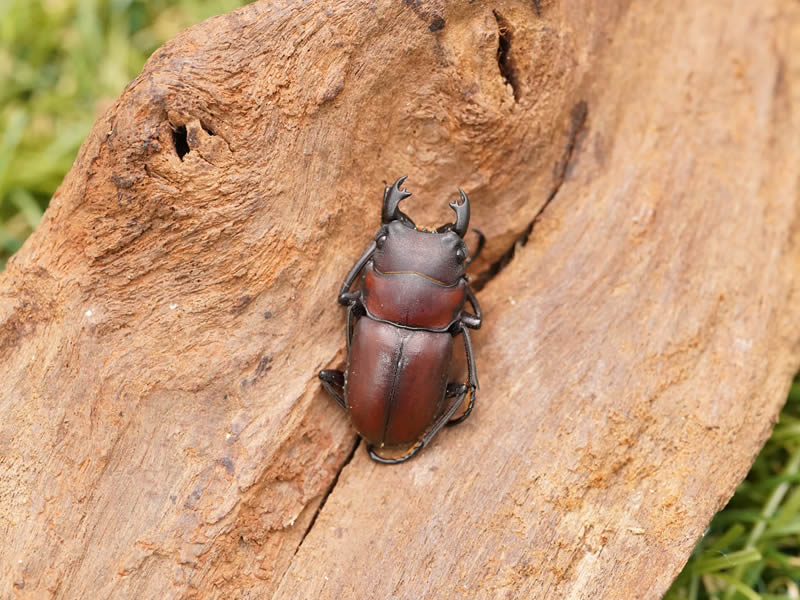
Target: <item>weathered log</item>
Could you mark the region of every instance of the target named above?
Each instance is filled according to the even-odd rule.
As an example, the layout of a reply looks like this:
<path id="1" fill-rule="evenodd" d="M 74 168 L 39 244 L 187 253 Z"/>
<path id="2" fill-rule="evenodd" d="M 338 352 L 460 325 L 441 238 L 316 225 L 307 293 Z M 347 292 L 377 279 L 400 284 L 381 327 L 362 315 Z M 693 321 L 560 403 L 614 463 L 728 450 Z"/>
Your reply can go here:
<path id="1" fill-rule="evenodd" d="M 711 2 L 631 6 L 626 2 L 257 2 L 188 30 L 158 51 L 93 131 L 35 233 L 0 277 L 0 556 L 0 589 L 4 597 L 403 598 L 437 597 L 658 598 L 676 575 L 712 515 L 727 501 L 771 429 L 798 361 L 798 110 L 800 6 L 785 0 L 729 7 Z M 343 360 L 343 316 L 334 299 L 341 279 L 378 226 L 382 185 L 405 173 L 415 195 L 403 206 L 421 224 L 444 222 L 457 185 L 471 194 L 474 223 L 489 237 L 481 280 L 486 325 L 475 340 L 482 387 L 475 412 L 465 424 L 445 431 L 413 461 L 390 469 L 370 463 L 357 443 L 346 418 L 321 390 L 315 372 Z"/>

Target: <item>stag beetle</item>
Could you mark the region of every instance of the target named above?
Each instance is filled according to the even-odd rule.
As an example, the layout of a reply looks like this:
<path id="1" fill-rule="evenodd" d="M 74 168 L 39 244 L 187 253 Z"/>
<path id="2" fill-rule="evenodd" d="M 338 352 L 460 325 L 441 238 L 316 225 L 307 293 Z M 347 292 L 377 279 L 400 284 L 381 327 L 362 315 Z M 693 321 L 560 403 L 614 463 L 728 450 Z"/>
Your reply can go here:
<path id="1" fill-rule="evenodd" d="M 400 463 L 412 457 L 435 436 L 444 425 L 460 423 L 468 417 L 474 405 L 478 381 L 469 329 L 479 329 L 482 319 L 480 307 L 468 283 L 465 268 L 481 252 L 485 239 L 478 229 L 479 242 L 473 257 L 469 257 L 464 238 L 470 221 L 470 206 L 468 196 L 459 188 L 460 201 L 448 204 L 456 212 L 456 222 L 430 231 L 416 226 L 398 207 L 400 202 L 412 194 L 400 188 L 407 177 L 402 177 L 385 189 L 382 211 L 382 226 L 370 244 L 348 273 L 340 290 L 338 302 L 347 307 L 346 329 L 347 355 L 346 370 L 323 370 L 318 374 L 324 387 L 344 410 L 350 414 L 354 426 L 367 443 L 367 451 L 373 460 L 386 464 Z M 454 337 L 462 334 L 468 369 L 467 384 L 448 382 Z M 376 454 L 375 447 L 402 450 L 402 455 L 389 458 Z M 462 415 L 453 417 L 468 395 L 470 400 Z M 362 282 L 356 291 L 349 291 L 359 274 Z M 467 301 L 475 314 L 463 310 Z"/>

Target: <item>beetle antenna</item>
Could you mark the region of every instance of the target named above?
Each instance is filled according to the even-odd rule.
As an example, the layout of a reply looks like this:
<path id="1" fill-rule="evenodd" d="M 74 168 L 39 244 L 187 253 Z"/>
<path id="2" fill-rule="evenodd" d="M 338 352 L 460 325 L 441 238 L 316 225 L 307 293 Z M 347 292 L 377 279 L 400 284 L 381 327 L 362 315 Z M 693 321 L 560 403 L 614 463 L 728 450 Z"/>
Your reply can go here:
<path id="1" fill-rule="evenodd" d="M 415 227 L 413 221 L 399 209 L 399 202 L 412 195 L 405 189 L 400 190 L 400 187 L 408 176 L 402 176 L 391 186 L 387 186 L 385 189 L 382 213 L 382 222 L 385 224 L 395 220 L 399 220 L 408 226 Z"/>

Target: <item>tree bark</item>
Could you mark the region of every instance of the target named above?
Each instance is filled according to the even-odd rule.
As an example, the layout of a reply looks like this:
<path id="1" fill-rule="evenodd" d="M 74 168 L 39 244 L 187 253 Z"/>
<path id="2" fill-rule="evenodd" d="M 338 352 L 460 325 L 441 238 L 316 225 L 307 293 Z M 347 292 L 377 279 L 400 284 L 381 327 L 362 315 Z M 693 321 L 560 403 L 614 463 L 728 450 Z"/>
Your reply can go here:
<path id="1" fill-rule="evenodd" d="M 0 277 L 0 556 L 2 597 L 130 598 L 660 598 L 714 513 L 725 504 L 771 430 L 800 357 L 799 246 L 800 5 L 786 0 L 753 3 L 675 2 L 660 7 L 623 1 L 369 2 L 259 2 L 189 29 L 158 51 L 91 133 L 38 229 Z M 403 206 L 421 225 L 446 222 L 459 185 L 473 200 L 472 222 L 489 238 L 484 259 L 475 265 L 486 326 L 474 337 L 481 385 L 475 412 L 463 425 L 443 431 L 415 460 L 393 468 L 369 462 L 346 418 L 321 389 L 315 373 L 344 362 L 343 313 L 334 300 L 343 276 L 379 226 L 382 185 L 406 173 L 413 196 Z"/>

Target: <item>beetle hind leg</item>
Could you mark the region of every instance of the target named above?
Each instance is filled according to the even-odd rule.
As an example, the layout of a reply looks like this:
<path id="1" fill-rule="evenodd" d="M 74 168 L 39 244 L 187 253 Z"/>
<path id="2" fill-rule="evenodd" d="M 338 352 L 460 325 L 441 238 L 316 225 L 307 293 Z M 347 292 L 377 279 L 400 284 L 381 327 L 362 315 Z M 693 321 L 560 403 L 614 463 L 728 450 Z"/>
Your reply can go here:
<path id="1" fill-rule="evenodd" d="M 348 411 L 344 397 L 344 373 L 340 370 L 327 369 L 319 371 L 319 377 L 324 388 L 345 411 Z"/>
<path id="2" fill-rule="evenodd" d="M 447 424 L 449 426 L 455 425 L 464 421 L 471 414 L 475 402 L 476 390 L 475 386 L 465 384 L 449 383 L 447 387 L 447 397 L 458 396 L 457 405 L 462 406 L 465 398 L 469 393 L 469 401 L 466 409 L 460 416 L 450 419 Z"/>
<path id="3" fill-rule="evenodd" d="M 413 457 L 425 445 L 424 438 L 423 439 L 415 443 L 407 452 L 400 456 L 392 458 L 386 458 L 379 455 L 374 451 L 374 445 L 370 444 L 367 444 L 366 449 L 371 459 L 382 464 L 398 464 L 406 461 Z"/>

